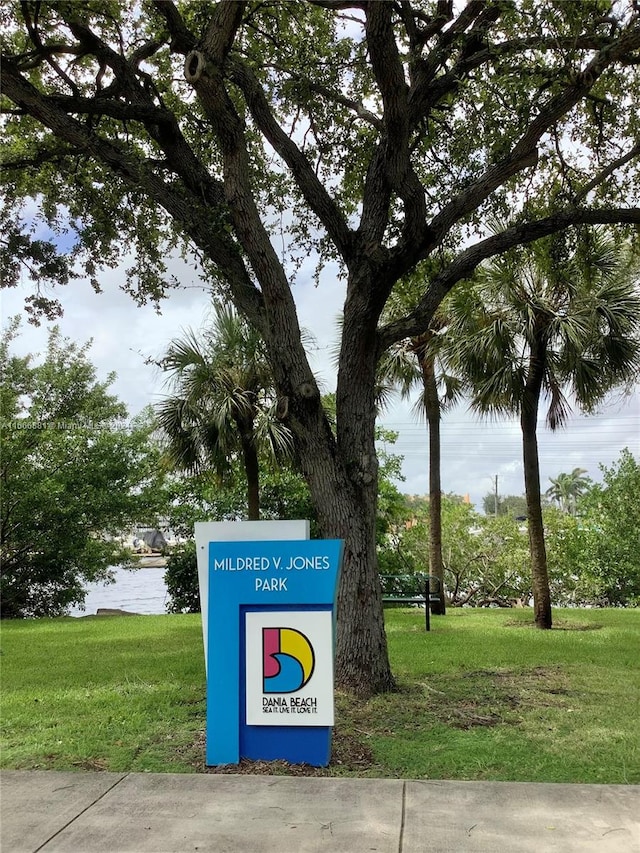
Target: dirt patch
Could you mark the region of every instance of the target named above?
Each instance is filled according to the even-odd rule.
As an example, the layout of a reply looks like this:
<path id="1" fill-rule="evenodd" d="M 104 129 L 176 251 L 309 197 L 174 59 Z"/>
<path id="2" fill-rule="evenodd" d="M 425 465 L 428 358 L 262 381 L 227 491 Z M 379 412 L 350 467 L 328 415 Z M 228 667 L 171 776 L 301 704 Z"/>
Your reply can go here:
<path id="1" fill-rule="evenodd" d="M 359 773 L 370 770 L 374 765 L 373 753 L 361 736 L 341 732 L 337 725 L 333 731 L 332 746 L 332 755 L 329 768 L 316 767 L 306 764 L 293 764 L 286 761 L 261 761 L 242 759 L 239 764 L 225 765 L 217 767 L 209 767 L 205 765 L 205 731 L 196 731 L 193 743 L 181 751 L 186 758 L 185 753 L 191 753 L 190 765 L 198 772 L 217 774 L 296 776 L 328 776 L 335 775 L 341 771 Z"/>
<path id="2" fill-rule="evenodd" d="M 437 681 L 424 686 L 429 712 L 440 722 L 455 728 L 468 729 L 478 726 L 519 725 L 521 710 L 559 705 L 570 693 L 566 686 L 563 674 L 558 667 L 536 667 L 528 670 L 518 671 L 503 669 L 476 670 L 453 676 L 441 676 Z"/>
<path id="3" fill-rule="evenodd" d="M 599 630 L 604 627 L 602 624 L 585 622 L 581 623 L 565 620 L 554 620 L 552 631 L 586 631 Z M 515 619 L 504 621 L 504 628 L 527 628 L 539 630 L 534 622 Z"/>
<path id="4" fill-rule="evenodd" d="M 86 759 L 72 762 L 73 766 L 81 770 L 98 771 L 106 771 L 108 768 L 108 763 L 105 759 L 93 758 L 88 758 Z"/>
<path id="5" fill-rule="evenodd" d="M 447 721 L 450 726 L 460 729 L 467 730 L 477 727 L 493 727 L 504 723 L 504 718 L 498 713 L 489 712 L 491 713 L 480 714 L 473 706 L 469 708 L 457 708 L 453 709 Z"/>
<path id="6" fill-rule="evenodd" d="M 285 761 L 256 761 L 242 758 L 239 764 L 227 765 L 216 767 L 201 766 L 198 771 L 212 774 L 255 775 L 286 776 L 325 776 L 329 775 L 327 768 L 318 768 L 305 764 L 291 764 Z"/>

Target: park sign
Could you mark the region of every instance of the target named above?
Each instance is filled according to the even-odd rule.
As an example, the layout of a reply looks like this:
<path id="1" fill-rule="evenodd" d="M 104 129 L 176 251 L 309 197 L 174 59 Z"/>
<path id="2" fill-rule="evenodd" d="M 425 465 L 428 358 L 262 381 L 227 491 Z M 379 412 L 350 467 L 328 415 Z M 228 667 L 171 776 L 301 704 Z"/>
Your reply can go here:
<path id="1" fill-rule="evenodd" d="M 241 759 L 278 760 L 322 766 L 329 763 L 334 715 L 333 680 L 333 657 L 335 626 L 335 604 L 342 553 L 341 540 L 273 539 L 273 526 L 270 537 L 262 540 L 237 538 L 242 522 L 235 522 L 234 541 L 219 541 L 214 537 L 221 532 L 205 524 L 197 535 L 198 550 L 204 546 L 207 553 L 207 608 L 205 640 L 207 651 L 207 765 L 234 764 Z M 257 524 L 265 526 L 279 522 L 254 522 L 249 535 L 260 533 Z M 205 544 L 202 533 L 214 534 Z"/>

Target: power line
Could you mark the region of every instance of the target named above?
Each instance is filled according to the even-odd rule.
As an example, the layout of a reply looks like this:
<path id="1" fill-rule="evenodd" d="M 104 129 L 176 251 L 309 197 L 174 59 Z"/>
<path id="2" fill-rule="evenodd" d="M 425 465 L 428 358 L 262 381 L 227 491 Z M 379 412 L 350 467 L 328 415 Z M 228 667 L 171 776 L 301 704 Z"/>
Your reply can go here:
<path id="1" fill-rule="evenodd" d="M 557 434 L 562 434 L 575 429 L 595 429 L 604 422 L 619 425 L 636 426 L 639 422 L 639 416 L 635 414 L 623 415 L 610 415 L 602 414 L 588 418 L 572 419 L 557 430 Z M 515 429 L 519 430 L 520 426 L 517 420 L 505 421 L 496 421 L 488 419 L 475 419 L 471 417 L 468 419 L 455 421 L 442 419 L 441 425 L 443 430 L 460 429 L 490 429 L 494 430 Z M 418 431 L 427 431 L 427 423 L 412 421 L 397 421 L 385 420 L 381 423 L 385 428 L 394 429 L 400 428 Z M 543 426 L 544 420 L 540 418 L 539 427 Z"/>

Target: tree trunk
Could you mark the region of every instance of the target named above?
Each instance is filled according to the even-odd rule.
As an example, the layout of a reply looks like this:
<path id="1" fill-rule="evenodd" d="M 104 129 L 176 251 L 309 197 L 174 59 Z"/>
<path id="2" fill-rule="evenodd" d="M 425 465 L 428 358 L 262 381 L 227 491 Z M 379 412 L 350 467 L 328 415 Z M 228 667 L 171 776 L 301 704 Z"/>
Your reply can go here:
<path id="1" fill-rule="evenodd" d="M 394 689 L 395 685 L 389 664 L 375 542 L 375 522 L 376 510 L 375 497 L 368 497 L 369 506 L 357 505 L 343 499 L 341 507 L 336 505 L 335 509 L 341 516 L 339 522 L 345 544 L 345 554 L 338 599 L 337 622 L 336 664 L 335 675 L 337 685 L 363 696 Z"/>
<path id="2" fill-rule="evenodd" d="M 278 370 L 278 388 L 284 390 L 289 382 L 289 424 L 293 431 L 302 468 L 310 488 L 323 537 L 344 539 L 344 555 L 338 595 L 335 675 L 338 686 L 364 697 L 395 688 L 389 662 L 377 562 L 375 527 L 377 508 L 378 466 L 375 445 L 375 388 L 376 364 L 371 354 L 375 349 L 377 315 L 368 303 L 367 270 L 359 288 L 350 278 L 349 294 L 345 303 L 340 363 L 336 395 L 338 418 L 334 437 L 322 406 L 316 383 L 292 381 L 294 371 L 301 373 L 300 359 L 290 361 L 286 372 Z M 288 356 L 281 337 L 273 340 L 275 360 L 283 367 Z"/>
<path id="3" fill-rule="evenodd" d="M 259 477 L 259 463 L 254 431 L 254 418 L 245 414 L 236 413 L 234 418 L 240 438 L 243 463 L 247 484 L 247 513 L 248 520 L 259 520 L 260 516 Z"/>
<path id="4" fill-rule="evenodd" d="M 439 593 L 440 601 L 432 607 L 432 613 L 443 616 L 446 611 L 444 593 L 444 569 L 442 555 L 441 449 L 440 436 L 440 407 L 433 359 L 425 357 L 424 353 L 418 352 L 418 358 L 423 378 L 423 397 L 429 430 L 429 573 L 436 581 L 430 580 L 430 591 Z"/>
<path id="5" fill-rule="evenodd" d="M 523 458 L 528 521 L 528 526 L 534 605 L 535 624 L 540 629 L 550 629 L 552 625 L 551 601 L 542 515 L 537 437 L 537 416 L 546 354 L 543 336 L 541 334 L 536 341 L 532 344 L 528 377 L 526 382 L 521 413 L 521 425 L 523 440 Z"/>
<path id="6" fill-rule="evenodd" d="M 248 520 L 259 520 L 260 516 L 259 473 L 259 464 L 257 452 L 253 436 L 247 436 L 242 433 L 241 438 L 244 465 L 247 481 L 247 496 Z"/>

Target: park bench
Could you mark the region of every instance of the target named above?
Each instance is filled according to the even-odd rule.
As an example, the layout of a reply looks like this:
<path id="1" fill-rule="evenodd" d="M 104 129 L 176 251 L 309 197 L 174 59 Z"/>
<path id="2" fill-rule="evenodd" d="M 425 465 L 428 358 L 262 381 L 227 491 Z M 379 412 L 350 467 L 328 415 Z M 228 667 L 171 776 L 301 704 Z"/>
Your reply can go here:
<path id="1" fill-rule="evenodd" d="M 430 631 L 430 614 L 433 607 L 441 603 L 441 592 L 439 579 L 426 573 L 416 573 L 412 574 L 380 575 L 382 594 L 382 600 L 384 604 L 411 605 L 424 606 L 425 610 L 425 630 Z M 437 586 L 435 591 L 430 589 L 431 581 Z M 425 606 L 427 601 L 429 602 L 429 606 Z"/>

